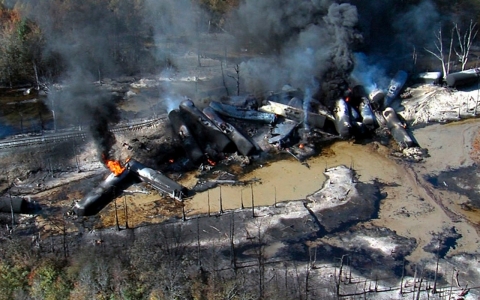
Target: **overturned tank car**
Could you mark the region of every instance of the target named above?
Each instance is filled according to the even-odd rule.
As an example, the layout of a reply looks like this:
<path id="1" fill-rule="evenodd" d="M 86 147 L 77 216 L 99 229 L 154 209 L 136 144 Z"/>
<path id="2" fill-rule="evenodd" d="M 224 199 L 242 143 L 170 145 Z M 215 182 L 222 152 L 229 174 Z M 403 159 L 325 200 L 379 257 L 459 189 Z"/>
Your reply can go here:
<path id="1" fill-rule="evenodd" d="M 26 199 L 22 197 L 10 196 L 0 197 L 0 212 L 8 213 L 29 214 L 35 214 L 40 212 L 41 208 L 37 202 Z"/>
<path id="2" fill-rule="evenodd" d="M 117 175 L 111 173 L 99 186 L 89 193 L 80 201 L 76 203 L 73 209 L 74 213 L 79 216 L 88 216 L 97 214 L 99 212 L 114 199 L 120 195 L 127 186 L 128 184 L 130 172 L 127 168 L 121 174 Z"/>
<path id="3" fill-rule="evenodd" d="M 148 167 L 137 161 L 132 159 L 127 162 L 127 168 L 130 172 L 130 173 L 135 175 L 142 181 L 147 183 L 162 194 L 165 194 L 174 199 L 178 200 L 182 200 L 182 198 L 188 194 L 188 189 L 184 187 L 158 171 Z"/>

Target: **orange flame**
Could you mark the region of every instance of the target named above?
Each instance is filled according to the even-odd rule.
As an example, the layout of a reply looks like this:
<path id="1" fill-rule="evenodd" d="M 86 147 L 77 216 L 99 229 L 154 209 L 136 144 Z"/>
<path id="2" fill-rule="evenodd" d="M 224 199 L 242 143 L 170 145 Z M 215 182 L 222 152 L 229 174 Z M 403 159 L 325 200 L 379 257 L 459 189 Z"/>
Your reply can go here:
<path id="1" fill-rule="evenodd" d="M 118 176 L 123 173 L 126 168 L 124 166 L 123 167 L 119 161 L 113 160 L 105 159 L 105 163 L 106 165 L 112 173 L 116 176 Z"/>

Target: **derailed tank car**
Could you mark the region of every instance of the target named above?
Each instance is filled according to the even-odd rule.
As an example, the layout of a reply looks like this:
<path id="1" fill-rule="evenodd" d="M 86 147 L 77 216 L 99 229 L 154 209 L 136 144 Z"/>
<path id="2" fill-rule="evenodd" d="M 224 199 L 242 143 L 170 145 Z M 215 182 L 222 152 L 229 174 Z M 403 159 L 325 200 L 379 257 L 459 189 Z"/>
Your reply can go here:
<path id="1" fill-rule="evenodd" d="M 34 214 L 38 213 L 41 209 L 40 205 L 34 201 L 29 200 L 22 197 L 14 197 L 6 196 L 4 197 L 0 197 L 0 212 L 9 213 L 30 214 Z"/>
<path id="2" fill-rule="evenodd" d="M 132 159 L 128 161 L 126 166 L 130 172 L 138 177 L 142 181 L 147 183 L 160 192 L 167 195 L 172 198 L 177 200 L 181 200 L 184 196 L 188 195 L 188 189 L 164 175 L 160 172 L 151 168 L 150 168 L 135 160 Z"/>
<path id="3" fill-rule="evenodd" d="M 76 203 L 73 209 L 76 215 L 81 216 L 89 216 L 97 214 L 99 212 L 114 199 L 120 195 L 127 186 L 129 179 L 130 171 L 126 168 L 121 174 L 117 176 L 112 173 L 96 188 L 85 196 L 82 200 Z"/>
<path id="4" fill-rule="evenodd" d="M 449 87 L 453 87 L 466 86 L 471 85 L 476 83 L 479 84 L 480 82 L 480 68 L 476 68 L 474 69 L 464 70 L 464 71 L 453 73 L 448 74 L 446 78 L 446 82 Z"/>
<path id="5" fill-rule="evenodd" d="M 197 108 L 191 100 L 183 100 L 180 105 L 180 110 L 182 118 L 186 123 L 190 129 L 192 129 L 197 140 L 205 150 L 209 145 L 221 153 L 226 152 L 234 148 L 233 142 L 201 111 Z"/>
<path id="6" fill-rule="evenodd" d="M 386 121 L 387 128 L 390 130 L 392 136 L 395 140 L 401 147 L 406 148 L 411 147 L 415 145 L 414 141 L 405 129 L 402 123 L 399 119 L 396 113 L 392 108 L 389 107 L 383 111 L 383 115 Z"/>
<path id="7" fill-rule="evenodd" d="M 185 122 L 182 118 L 179 110 L 173 110 L 167 115 L 172 125 L 174 131 L 180 138 L 182 142 L 183 147 L 187 155 L 192 161 L 194 163 L 198 163 L 204 158 L 204 154 L 199 145 L 195 139 L 191 131 Z"/>
<path id="8" fill-rule="evenodd" d="M 252 154 L 256 149 L 255 145 L 242 134 L 239 130 L 229 123 L 224 121 L 211 107 L 207 107 L 202 111 L 205 115 L 233 141 L 236 147 L 241 154 L 246 156 Z"/>
<path id="9" fill-rule="evenodd" d="M 384 100 L 383 107 L 384 109 L 391 106 L 392 103 L 397 97 L 401 91 L 408 78 L 408 74 L 404 71 L 400 70 L 396 74 L 392 79 L 388 88 L 387 93 Z"/>

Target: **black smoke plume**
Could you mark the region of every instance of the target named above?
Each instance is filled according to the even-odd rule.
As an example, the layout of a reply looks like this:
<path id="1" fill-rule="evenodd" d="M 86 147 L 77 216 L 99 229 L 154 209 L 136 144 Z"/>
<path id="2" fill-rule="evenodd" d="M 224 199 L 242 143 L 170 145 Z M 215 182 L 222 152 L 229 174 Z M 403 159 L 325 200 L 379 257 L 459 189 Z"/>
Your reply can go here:
<path id="1" fill-rule="evenodd" d="M 112 147 L 115 143 L 115 137 L 109 128 L 120 120 L 120 115 L 115 102 L 110 93 L 102 89 L 98 84 L 94 84 L 92 78 L 84 73 L 81 72 L 72 74 L 58 90 L 53 90 L 49 97 L 49 102 L 51 109 L 55 111 L 56 120 L 60 127 L 75 126 L 74 128 L 78 128 L 87 127 L 92 135 L 96 144 L 98 150 L 99 156 L 102 160 L 109 159 L 114 155 L 111 151 Z"/>
<path id="2" fill-rule="evenodd" d="M 434 45 L 436 38 L 435 33 L 442 28 L 443 24 L 450 24 L 451 16 L 440 14 L 438 8 L 433 1 L 427 0 L 399 1 L 392 0 L 374 1 L 350 0 L 349 2 L 356 6 L 360 17 L 357 25 L 363 36 L 363 42 L 355 52 L 355 68 L 352 75 L 353 84 L 363 84 L 368 92 L 375 88 L 386 88 L 391 77 L 399 70 L 404 70 L 411 74 L 421 71 L 438 69 L 439 63 L 424 49 L 436 49 Z"/>
<path id="3" fill-rule="evenodd" d="M 361 41 L 361 36 L 357 30 L 358 14 L 355 6 L 345 3 L 340 4 L 332 1 L 261 1 L 247 0 L 241 4 L 236 13 L 234 20 L 235 35 L 239 37 L 238 43 L 265 53 L 262 57 L 242 62 L 241 69 L 248 91 L 258 91 L 279 90 L 283 85 L 287 84 L 304 89 L 320 87 L 312 93 L 323 99 L 334 99 L 336 94 L 345 86 L 350 73 L 353 68 L 353 50 L 355 45 Z M 312 87 L 311 82 L 316 82 Z"/>

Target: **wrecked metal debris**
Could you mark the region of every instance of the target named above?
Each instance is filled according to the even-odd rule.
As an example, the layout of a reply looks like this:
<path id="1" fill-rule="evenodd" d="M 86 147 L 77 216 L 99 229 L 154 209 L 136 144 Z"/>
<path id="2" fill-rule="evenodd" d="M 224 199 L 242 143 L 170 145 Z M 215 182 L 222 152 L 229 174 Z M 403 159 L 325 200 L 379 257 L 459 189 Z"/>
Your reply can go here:
<path id="1" fill-rule="evenodd" d="M 298 125 L 298 123 L 294 121 L 290 120 L 284 120 L 281 122 L 276 124 L 274 128 L 272 130 L 272 137 L 267 141 L 271 144 L 276 143 L 281 143 L 279 144 L 285 143 L 290 136 Z"/>
<path id="2" fill-rule="evenodd" d="M 180 139 L 182 141 L 182 145 L 188 157 L 194 164 L 199 162 L 204 158 L 204 154 L 194 137 L 193 134 L 181 117 L 179 110 L 172 110 L 168 115 L 169 119 L 174 131 Z"/>
<path id="3" fill-rule="evenodd" d="M 239 107 L 231 105 L 223 104 L 218 102 L 212 101 L 209 105 L 217 112 L 228 117 L 252 121 L 256 121 L 263 122 L 269 124 L 273 124 L 276 120 L 276 115 L 271 113 L 263 112 L 254 110 L 246 109 Z"/>
<path id="4" fill-rule="evenodd" d="M 189 128 L 192 129 L 197 136 L 197 142 L 200 142 L 200 140 L 206 140 L 211 143 L 209 145 L 215 148 L 218 152 L 222 153 L 228 150 L 233 148 L 233 143 L 202 111 L 197 108 L 191 100 L 186 100 L 181 102 L 180 106 L 180 110 L 182 114 L 182 117 L 188 125 Z M 208 145 L 201 145 L 205 148 Z"/>
<path id="5" fill-rule="evenodd" d="M 241 154 L 247 156 L 253 153 L 257 148 L 253 143 L 242 134 L 239 130 L 229 123 L 224 121 L 216 112 L 213 108 L 207 107 L 203 109 L 204 114 L 226 135 L 234 142 L 237 148 Z"/>
<path id="6" fill-rule="evenodd" d="M 392 136 L 399 145 L 400 147 L 405 148 L 411 147 L 415 144 L 413 140 L 405 129 L 406 125 L 403 124 L 399 119 L 396 113 L 392 108 L 389 107 L 383 111 L 383 115 L 386 121 L 387 126 Z"/>
<path id="7" fill-rule="evenodd" d="M 306 125 L 317 128 L 323 128 L 325 124 L 326 116 L 317 113 L 309 112 L 305 115 L 305 111 L 302 109 L 272 101 L 268 101 L 268 105 L 263 106 L 259 108 L 262 111 L 275 114 L 280 115 L 297 122 L 298 123 L 306 123 Z"/>

